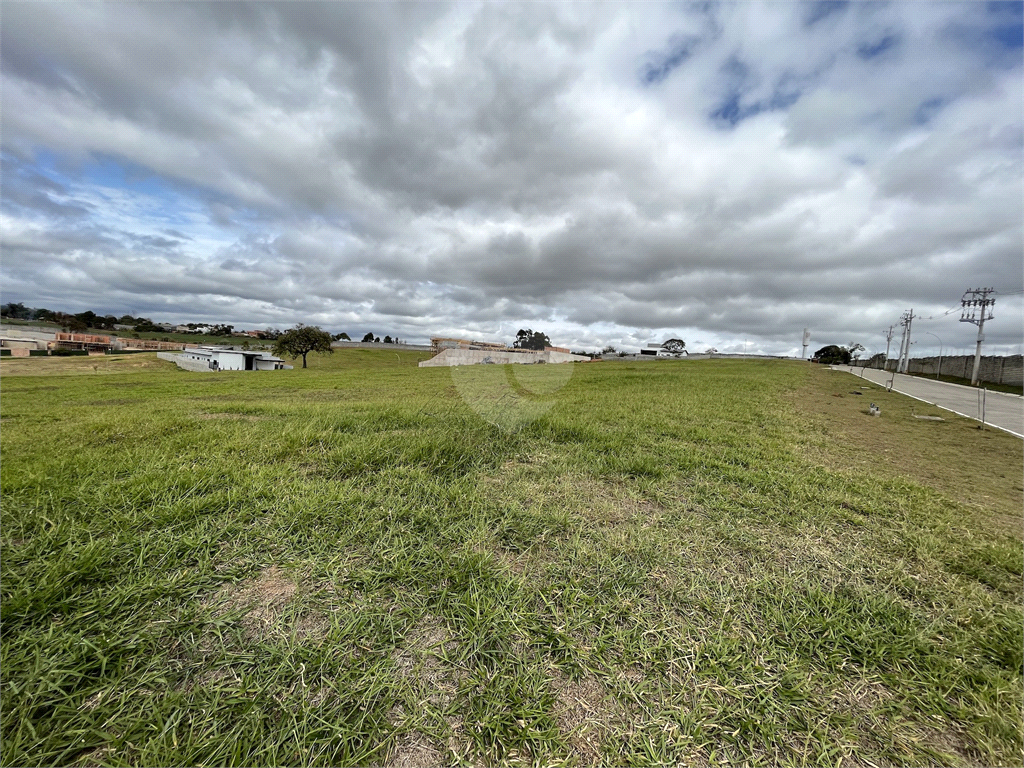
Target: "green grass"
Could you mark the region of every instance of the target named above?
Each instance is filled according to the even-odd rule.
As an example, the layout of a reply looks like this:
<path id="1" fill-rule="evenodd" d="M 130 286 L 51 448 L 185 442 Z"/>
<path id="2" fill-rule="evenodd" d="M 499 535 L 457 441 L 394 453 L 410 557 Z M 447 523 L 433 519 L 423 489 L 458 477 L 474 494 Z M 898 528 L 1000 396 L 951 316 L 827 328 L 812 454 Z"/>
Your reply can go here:
<path id="1" fill-rule="evenodd" d="M 846 375 L 799 363 L 736 361 L 586 364 L 530 368 L 418 369 L 422 353 L 352 350 L 311 358 L 309 370 L 208 375 L 185 372 L 153 357 L 2 360 L 2 465 L 0 758 L 4 765 L 664 764 L 685 763 L 973 765 L 1022 763 L 1022 649 L 1021 440 L 955 418 L 942 423 L 915 421 L 899 395 L 877 391 L 885 418 L 867 417 Z M 947 455 L 985 457 L 973 483 L 968 463 L 951 479 Z"/>

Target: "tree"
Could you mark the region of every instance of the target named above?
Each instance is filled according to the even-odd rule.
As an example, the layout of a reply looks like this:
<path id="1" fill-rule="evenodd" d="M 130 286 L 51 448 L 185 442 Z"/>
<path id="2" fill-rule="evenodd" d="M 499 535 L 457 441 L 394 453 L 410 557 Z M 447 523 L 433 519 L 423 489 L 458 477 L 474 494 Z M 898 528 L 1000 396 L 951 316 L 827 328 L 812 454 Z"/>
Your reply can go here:
<path id="1" fill-rule="evenodd" d="M 519 349 L 543 351 L 546 347 L 552 345 L 547 335 L 539 331 L 535 332 L 531 329 L 519 329 L 516 339 L 513 343 L 513 348 Z"/>
<path id="2" fill-rule="evenodd" d="M 666 341 L 662 344 L 662 349 L 672 353 L 678 354 L 684 352 L 686 349 L 685 341 L 673 338 Z"/>
<path id="3" fill-rule="evenodd" d="M 362 338 L 362 342 L 366 343 L 368 342 L 372 342 L 374 341 L 374 337 L 372 332 L 369 332 Z"/>
<path id="4" fill-rule="evenodd" d="M 33 312 L 22 303 L 9 303 L 0 307 L 0 315 L 16 319 L 31 319 Z"/>
<path id="5" fill-rule="evenodd" d="M 86 311 L 73 315 L 75 317 L 83 322 L 86 328 L 91 327 L 96 327 L 96 323 L 98 318 L 94 312 L 90 311 Z"/>
<path id="6" fill-rule="evenodd" d="M 349 341 L 351 340 L 347 333 L 342 332 L 332 335 L 332 339 L 336 341 L 344 340 Z"/>
<path id="7" fill-rule="evenodd" d="M 301 356 L 303 361 L 303 368 L 307 367 L 306 355 L 310 352 L 316 352 L 329 354 L 333 353 L 330 334 L 323 330 L 318 326 L 306 326 L 300 323 L 294 328 L 287 330 L 278 337 L 274 348 L 275 354 L 295 359 Z"/>
<path id="8" fill-rule="evenodd" d="M 828 345 L 815 352 L 813 358 L 818 362 L 824 364 L 849 364 L 851 359 L 850 351 L 844 347 L 836 345 Z"/>
<path id="9" fill-rule="evenodd" d="M 602 350 L 602 354 L 612 354 L 617 351 L 615 347 L 611 345 L 606 345 Z"/>
<path id="10" fill-rule="evenodd" d="M 854 360 L 858 360 L 859 356 L 858 352 L 865 351 L 865 347 L 858 343 L 851 342 L 848 348 L 848 351 Z"/>
<path id="11" fill-rule="evenodd" d="M 393 343 L 391 338 L 390 335 L 386 335 L 383 340 L 383 342 L 389 344 Z"/>

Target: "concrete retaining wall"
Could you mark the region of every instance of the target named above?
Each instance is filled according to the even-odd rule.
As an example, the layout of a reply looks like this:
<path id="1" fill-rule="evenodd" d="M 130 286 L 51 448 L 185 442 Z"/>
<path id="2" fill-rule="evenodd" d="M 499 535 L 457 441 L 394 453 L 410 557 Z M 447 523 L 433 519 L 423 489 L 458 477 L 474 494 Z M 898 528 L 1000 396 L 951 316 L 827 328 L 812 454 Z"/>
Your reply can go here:
<path id="1" fill-rule="evenodd" d="M 187 358 L 180 354 L 168 352 L 157 352 L 157 358 L 173 362 L 181 369 L 197 372 L 212 372 L 208 362 L 195 360 Z"/>
<path id="2" fill-rule="evenodd" d="M 1019 355 L 1011 356 L 982 356 L 979 369 L 979 382 L 1021 386 L 1024 382 L 1024 356 Z M 941 375 L 970 379 L 973 371 L 974 355 L 941 357 Z M 939 374 L 939 357 L 912 358 L 908 363 L 908 372 L 916 374 Z M 897 359 L 890 359 L 885 366 L 886 370 L 892 371 L 896 369 Z M 880 361 L 865 367 L 879 369 L 883 367 Z"/>
<path id="3" fill-rule="evenodd" d="M 407 351 L 431 351 L 431 345 L 423 345 L 400 343 L 399 344 L 378 342 L 368 342 L 342 341 L 332 341 L 331 348 L 357 348 Z"/>
<path id="4" fill-rule="evenodd" d="M 554 351 L 533 351 L 511 352 L 450 348 L 443 350 L 433 358 L 419 363 L 419 367 L 439 367 L 481 364 L 527 364 L 548 363 L 589 362 L 589 357 Z"/>

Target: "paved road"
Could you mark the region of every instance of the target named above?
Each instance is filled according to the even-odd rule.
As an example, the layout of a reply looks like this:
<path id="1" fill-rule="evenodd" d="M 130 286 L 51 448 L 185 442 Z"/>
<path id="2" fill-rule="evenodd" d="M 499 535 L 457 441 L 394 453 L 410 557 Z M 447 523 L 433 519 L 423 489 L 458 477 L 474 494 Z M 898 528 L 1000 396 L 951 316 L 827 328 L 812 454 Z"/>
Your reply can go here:
<path id="1" fill-rule="evenodd" d="M 981 420 L 982 413 L 980 391 L 976 388 L 895 373 L 892 390 L 941 407 L 972 419 Z M 984 396 L 984 419 L 986 423 L 1020 437 L 1024 437 L 1024 398 L 1008 393 L 985 391 Z M 832 366 L 833 370 L 846 371 L 885 386 L 894 375 L 890 372 L 846 366 Z"/>

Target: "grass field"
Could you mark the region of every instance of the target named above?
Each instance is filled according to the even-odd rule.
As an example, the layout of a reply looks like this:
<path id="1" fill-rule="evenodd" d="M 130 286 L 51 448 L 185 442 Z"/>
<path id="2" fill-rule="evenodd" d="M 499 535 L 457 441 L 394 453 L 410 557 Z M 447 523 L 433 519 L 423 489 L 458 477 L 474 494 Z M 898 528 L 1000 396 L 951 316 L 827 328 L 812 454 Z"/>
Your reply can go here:
<path id="1" fill-rule="evenodd" d="M 254 765 L 609 764 L 1018 765 L 1022 763 L 1022 441 L 955 416 L 939 423 L 911 418 L 912 401 L 823 367 L 770 361 L 608 362 L 572 365 L 418 369 L 418 353 L 345 350 L 290 372 L 194 374 L 147 355 L 123 357 L 2 360 L 2 481 L 2 764 L 7 765 Z M 882 419 L 867 416 L 868 398 L 883 405 Z"/>

